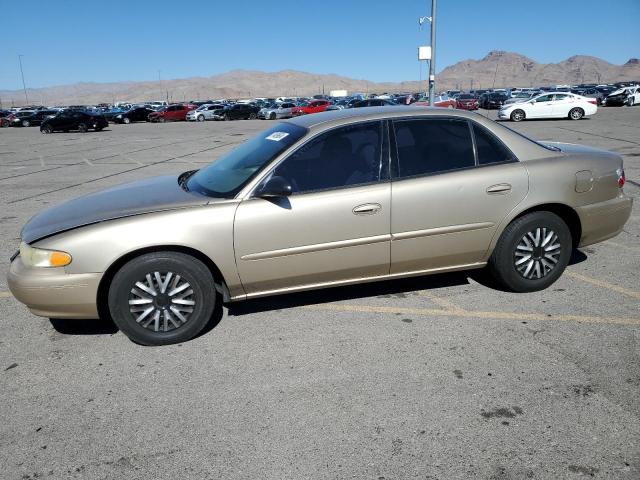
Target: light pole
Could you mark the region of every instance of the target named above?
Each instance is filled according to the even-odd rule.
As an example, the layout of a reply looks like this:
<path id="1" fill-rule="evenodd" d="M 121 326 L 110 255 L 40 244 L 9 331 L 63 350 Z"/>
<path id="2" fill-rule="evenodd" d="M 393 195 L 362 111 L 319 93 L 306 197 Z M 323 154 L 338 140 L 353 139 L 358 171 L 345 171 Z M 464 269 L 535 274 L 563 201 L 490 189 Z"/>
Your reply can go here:
<path id="1" fill-rule="evenodd" d="M 431 57 L 429 69 L 429 105 L 433 105 L 435 93 L 435 71 L 436 49 L 436 8 L 437 0 L 432 0 L 431 25 Z"/>
<path id="2" fill-rule="evenodd" d="M 28 98 L 24 76 L 22 64 L 22 59 L 23 55 L 21 53 L 18 57 L 19 61 L 20 69 L 24 92 L 26 105 L 29 103 Z"/>

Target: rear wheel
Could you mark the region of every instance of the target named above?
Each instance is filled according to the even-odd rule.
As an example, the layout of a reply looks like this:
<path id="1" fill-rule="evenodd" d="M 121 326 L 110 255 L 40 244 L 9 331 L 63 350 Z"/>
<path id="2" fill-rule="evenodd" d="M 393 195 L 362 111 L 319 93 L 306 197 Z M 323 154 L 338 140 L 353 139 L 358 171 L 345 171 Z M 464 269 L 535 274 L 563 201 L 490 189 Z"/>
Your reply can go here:
<path id="1" fill-rule="evenodd" d="M 547 288 L 559 278 L 568 264 L 572 250 L 572 238 L 569 228 L 563 220 L 552 212 L 540 211 L 527 214 L 513 221 L 503 232 L 493 252 L 489 262 L 489 269 L 496 280 L 503 286 L 512 291 L 519 292 L 528 292 L 541 290 Z"/>
<path id="2" fill-rule="evenodd" d="M 88 128 L 86 124 L 82 123 L 81 122 L 78 126 L 78 128 L 79 132 L 84 133 L 86 133 L 88 130 Z"/>
<path id="3" fill-rule="evenodd" d="M 517 122 L 521 121 L 525 119 L 526 115 L 524 111 L 520 109 L 516 109 L 511 113 L 510 117 L 512 121 Z"/>
<path id="4" fill-rule="evenodd" d="M 216 299 L 214 280 L 208 268 L 201 262 L 190 255 L 174 252 L 154 252 L 137 257 L 124 265 L 115 275 L 109 288 L 108 303 L 110 313 L 115 323 L 129 338 L 138 343 L 146 345 L 164 345 L 182 342 L 191 339 L 201 332 L 213 315 Z"/>
<path id="5" fill-rule="evenodd" d="M 584 115 L 584 111 L 580 108 L 574 108 L 570 110 L 569 114 L 569 118 L 573 120 L 580 120 Z"/>

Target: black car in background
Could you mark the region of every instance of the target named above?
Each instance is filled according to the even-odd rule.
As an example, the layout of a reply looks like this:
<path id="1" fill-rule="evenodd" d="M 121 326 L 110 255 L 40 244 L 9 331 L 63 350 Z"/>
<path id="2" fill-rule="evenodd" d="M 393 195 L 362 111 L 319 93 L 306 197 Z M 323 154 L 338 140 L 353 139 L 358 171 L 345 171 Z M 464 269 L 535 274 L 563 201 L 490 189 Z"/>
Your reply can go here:
<path id="1" fill-rule="evenodd" d="M 367 100 L 362 100 L 355 102 L 351 106 L 351 108 L 357 108 L 377 106 L 393 106 L 397 105 L 396 103 L 386 99 L 365 99 Z"/>
<path id="2" fill-rule="evenodd" d="M 58 110 L 38 110 L 29 114 L 14 118 L 11 125 L 18 127 L 18 126 L 25 127 L 36 126 L 41 125 L 43 121 L 54 116 L 58 114 Z"/>
<path id="3" fill-rule="evenodd" d="M 41 123 L 40 132 L 47 134 L 57 131 L 67 132 L 73 130 L 77 130 L 84 133 L 91 129 L 99 131 L 108 126 L 108 123 L 104 116 L 80 111 L 64 110 L 54 117 L 46 119 Z"/>
<path id="4" fill-rule="evenodd" d="M 135 107 L 125 112 L 118 114 L 113 117 L 113 123 L 121 123 L 128 124 L 132 122 L 148 121 L 148 115 L 156 111 L 152 109 L 147 107 Z"/>
<path id="5" fill-rule="evenodd" d="M 250 104 L 235 104 L 230 106 L 229 106 L 215 112 L 212 118 L 219 120 L 226 120 L 249 119 L 256 119 L 260 109 L 258 106 Z"/>
<path id="6" fill-rule="evenodd" d="M 480 96 L 479 101 L 479 107 L 485 109 L 499 109 L 504 103 L 508 98 L 506 94 L 493 92 L 494 93 L 485 93 Z"/>
<path id="7" fill-rule="evenodd" d="M 589 88 L 584 88 L 572 89 L 571 92 L 588 98 L 595 98 L 597 102 L 597 105 L 601 105 L 605 95 L 600 91 L 594 87 L 587 87 Z"/>

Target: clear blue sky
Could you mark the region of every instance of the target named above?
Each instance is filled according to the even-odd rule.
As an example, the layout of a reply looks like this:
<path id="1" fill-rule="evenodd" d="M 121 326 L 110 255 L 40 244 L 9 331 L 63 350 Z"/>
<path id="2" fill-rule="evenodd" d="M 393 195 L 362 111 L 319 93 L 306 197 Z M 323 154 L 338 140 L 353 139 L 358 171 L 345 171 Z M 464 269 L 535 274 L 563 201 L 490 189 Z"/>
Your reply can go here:
<path id="1" fill-rule="evenodd" d="M 137 80 L 157 80 L 159 69 L 163 79 L 210 75 L 238 68 L 271 71 L 290 69 L 322 73 L 333 73 L 376 81 L 416 80 L 420 76 L 416 46 L 428 43 L 428 28 L 418 31 L 418 17 L 430 13 L 430 0 L 269 0 L 171 1 L 157 0 L 57 1 L 0 0 L 0 21 L 3 41 L 0 50 L 0 89 L 22 89 L 17 54 L 22 54 L 27 87 L 39 87 L 87 81 L 103 82 Z M 595 55 L 618 65 L 640 55 L 640 0 L 529 0 L 438 0 L 438 71 L 460 60 L 483 57 L 490 50 L 508 50 L 524 54 L 540 62 L 558 62 L 574 54 Z"/>

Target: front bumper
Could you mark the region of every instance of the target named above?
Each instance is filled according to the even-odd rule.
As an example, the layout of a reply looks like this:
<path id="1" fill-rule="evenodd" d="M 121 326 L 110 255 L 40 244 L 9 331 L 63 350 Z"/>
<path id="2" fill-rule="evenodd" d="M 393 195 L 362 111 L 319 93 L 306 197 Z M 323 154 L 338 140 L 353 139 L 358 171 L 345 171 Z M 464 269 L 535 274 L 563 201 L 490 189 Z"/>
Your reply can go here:
<path id="1" fill-rule="evenodd" d="M 98 318 L 97 299 L 98 286 L 102 276 L 102 273 L 72 274 L 66 273 L 64 268 L 33 268 L 25 266 L 20 257 L 13 258 L 7 278 L 9 289 L 17 300 L 26 305 L 34 315 L 52 318 L 73 318 L 94 319 Z"/>
<path id="2" fill-rule="evenodd" d="M 510 118 L 510 114 L 504 111 L 500 110 L 498 114 L 498 118 L 501 119 L 508 119 Z"/>
<path id="3" fill-rule="evenodd" d="M 579 246 L 582 247 L 596 243 L 615 237 L 621 232 L 629 218 L 632 210 L 633 199 L 621 192 L 616 198 L 598 203 L 575 208 L 581 221 L 582 233 Z"/>

